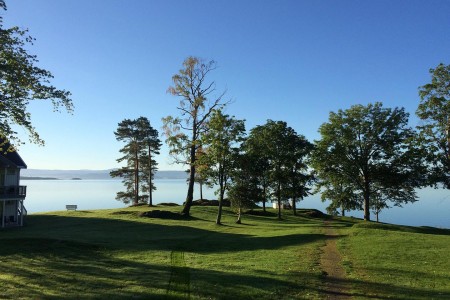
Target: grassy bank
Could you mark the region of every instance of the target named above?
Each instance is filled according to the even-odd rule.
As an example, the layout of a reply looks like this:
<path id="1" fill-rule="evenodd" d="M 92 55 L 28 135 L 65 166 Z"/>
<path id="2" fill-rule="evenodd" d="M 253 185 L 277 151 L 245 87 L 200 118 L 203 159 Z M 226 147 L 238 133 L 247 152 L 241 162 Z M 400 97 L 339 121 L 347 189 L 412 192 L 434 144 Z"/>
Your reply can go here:
<path id="1" fill-rule="evenodd" d="M 324 233 L 324 220 L 306 215 L 294 216 L 287 212 L 283 221 L 277 221 L 274 211 L 267 215 L 246 215 L 240 225 L 234 223 L 235 217 L 231 212 L 225 211 L 223 227 L 214 225 L 216 207 L 194 207 L 190 220 L 139 217 L 140 213 L 153 209 L 178 212 L 178 207 L 136 207 L 127 209 L 46 213 L 28 216 L 26 227 L 0 231 L 0 281 L 2 285 L 0 299 L 105 299 L 126 299 L 131 298 L 160 299 L 319 299 L 327 295 L 319 263 L 320 250 L 328 237 Z M 424 299 L 445 299 L 450 297 L 450 235 L 448 230 L 422 229 L 362 223 L 352 219 L 338 219 L 331 222 L 341 236 L 338 242 L 351 286 L 349 293 L 359 298 L 380 295 L 384 298 L 409 299 L 408 293 Z M 427 264 L 417 264 L 424 258 Z"/>

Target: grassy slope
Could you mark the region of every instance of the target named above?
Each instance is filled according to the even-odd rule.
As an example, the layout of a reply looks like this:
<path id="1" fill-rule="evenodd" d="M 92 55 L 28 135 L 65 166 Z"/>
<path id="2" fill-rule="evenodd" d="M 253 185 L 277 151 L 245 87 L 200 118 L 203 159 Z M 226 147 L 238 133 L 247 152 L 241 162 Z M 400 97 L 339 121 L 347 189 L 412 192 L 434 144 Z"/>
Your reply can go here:
<path id="1" fill-rule="evenodd" d="M 150 209 L 145 207 L 123 209 L 76 212 L 58 212 L 28 216 L 26 227 L 0 231 L 0 298 L 13 299 L 74 299 L 135 298 L 196 299 L 247 299 L 251 298 L 270 299 L 316 299 L 325 295 L 318 263 L 321 248 L 327 238 L 323 233 L 323 221 L 319 219 L 292 216 L 286 213 L 286 219 L 280 222 L 274 216 L 245 216 L 242 225 L 234 224 L 234 216 L 226 210 L 223 221 L 225 226 L 214 225 L 216 207 L 194 207 L 191 220 L 169 220 L 138 217 L 138 213 Z M 363 224 L 349 218 L 332 223 L 343 236 L 339 242 L 354 290 L 348 291 L 358 298 L 374 295 L 402 299 L 412 299 L 407 295 L 414 292 L 418 298 L 449 298 L 450 266 L 450 231 L 440 230 L 433 232 L 397 226 Z M 179 211 L 177 207 L 156 209 Z M 410 264 L 425 259 L 427 264 Z"/>

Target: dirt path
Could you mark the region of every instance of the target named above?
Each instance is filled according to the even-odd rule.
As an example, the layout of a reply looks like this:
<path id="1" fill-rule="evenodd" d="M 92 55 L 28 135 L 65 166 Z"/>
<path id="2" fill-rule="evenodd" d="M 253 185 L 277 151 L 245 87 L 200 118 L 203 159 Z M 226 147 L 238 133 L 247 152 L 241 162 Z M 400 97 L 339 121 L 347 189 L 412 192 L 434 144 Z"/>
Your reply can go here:
<path id="1" fill-rule="evenodd" d="M 336 242 L 339 236 L 332 227 L 330 227 L 331 222 L 326 220 L 325 225 L 326 231 L 325 233 L 328 238 L 325 245 L 322 249 L 322 253 L 320 259 L 320 263 L 323 274 L 323 281 L 325 288 L 324 292 L 325 296 L 325 299 L 352 299 L 348 292 L 350 288 L 349 284 L 346 280 L 346 276 L 345 271 L 342 266 L 342 259 L 337 247 Z"/>

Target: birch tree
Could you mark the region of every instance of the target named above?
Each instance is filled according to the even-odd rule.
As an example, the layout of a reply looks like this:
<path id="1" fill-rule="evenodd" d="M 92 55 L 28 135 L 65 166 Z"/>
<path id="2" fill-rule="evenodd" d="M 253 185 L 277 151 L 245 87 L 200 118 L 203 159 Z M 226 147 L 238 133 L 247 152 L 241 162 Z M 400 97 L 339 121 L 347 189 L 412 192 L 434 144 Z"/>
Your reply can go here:
<path id="1" fill-rule="evenodd" d="M 192 205 L 196 172 L 196 162 L 201 144 L 200 139 L 205 130 L 205 126 L 208 121 L 213 110 L 223 107 L 226 104 L 221 101 L 225 93 L 216 94 L 216 86 L 214 81 L 209 81 L 209 74 L 216 69 L 216 62 L 212 61 L 206 62 L 199 58 L 190 56 L 183 63 L 183 68 L 175 75 L 172 78 L 173 85 L 168 88 L 169 93 L 181 99 L 177 108 L 180 114 L 178 117 L 168 116 L 162 119 L 164 132 L 170 153 L 175 162 L 189 166 L 189 176 L 188 189 L 185 203 L 182 212 L 183 215 L 189 215 L 190 209 Z"/>

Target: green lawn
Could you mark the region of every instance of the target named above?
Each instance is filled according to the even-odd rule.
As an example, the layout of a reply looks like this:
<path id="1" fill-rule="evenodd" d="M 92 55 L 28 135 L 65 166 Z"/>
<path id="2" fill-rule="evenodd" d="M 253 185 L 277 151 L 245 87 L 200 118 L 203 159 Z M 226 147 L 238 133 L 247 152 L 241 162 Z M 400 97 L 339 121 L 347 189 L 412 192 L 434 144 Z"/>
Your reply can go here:
<path id="1" fill-rule="evenodd" d="M 149 208 L 144 206 L 125 209 L 47 213 L 27 216 L 26 227 L 0 230 L 0 299 L 128 299 L 133 298 L 154 299 L 321 299 L 326 293 L 319 262 L 321 248 L 327 239 L 323 226 L 323 220 L 302 215 L 295 218 L 290 211 L 284 213 L 284 221 L 277 221 L 274 209 L 270 215 L 245 215 L 241 225 L 234 224 L 235 216 L 225 209 L 222 226 L 214 225 L 216 207 L 193 207 L 190 220 L 139 217 L 139 213 L 154 209 L 178 212 L 180 207 L 165 207 Z M 332 223 L 341 235 L 338 245 L 344 257 L 344 264 L 348 273 L 347 283 L 351 283 L 352 290 L 347 291 L 357 299 L 369 296 L 398 299 L 412 299 L 406 296 L 411 292 L 418 299 L 450 299 L 450 231 L 370 224 L 351 219 L 337 219 Z"/>

